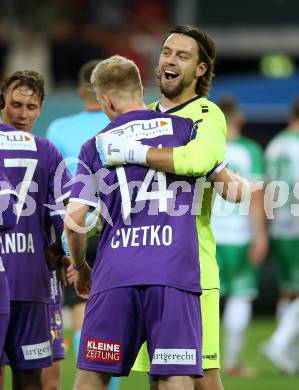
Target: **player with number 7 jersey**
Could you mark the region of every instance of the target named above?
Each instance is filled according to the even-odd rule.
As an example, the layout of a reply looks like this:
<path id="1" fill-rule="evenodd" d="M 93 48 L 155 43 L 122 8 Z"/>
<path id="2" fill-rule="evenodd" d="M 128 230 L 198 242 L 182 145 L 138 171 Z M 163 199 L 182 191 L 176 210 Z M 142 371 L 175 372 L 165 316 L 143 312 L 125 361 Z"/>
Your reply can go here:
<path id="1" fill-rule="evenodd" d="M 15 203 L 15 193 L 12 189 L 10 184 L 5 174 L 2 166 L 0 164 L 0 232 L 4 230 L 8 230 L 14 227 L 16 222 L 16 218 L 13 212 L 13 207 Z M 0 358 L 2 354 L 8 325 L 9 321 L 10 305 L 10 301 L 8 283 L 6 276 L 5 269 L 2 262 L 1 252 L 0 255 Z"/>
<path id="2" fill-rule="evenodd" d="M 17 130 L 9 125 L 0 124 L 0 136 L 1 164 L 4 168 L 5 172 L 18 196 L 18 200 L 15 207 L 17 218 L 17 224 L 14 229 L 2 234 L 0 240 L 0 245 L 10 285 L 11 300 L 18 301 L 35 301 L 48 303 L 50 294 L 49 285 L 45 282 L 48 269 L 44 251 L 46 239 L 46 228 L 45 223 L 48 210 L 46 206 L 50 194 L 56 199 L 60 198 L 60 201 L 67 198 L 70 192 L 66 185 L 71 180 L 61 155 L 53 144 L 46 139 L 34 136 L 30 133 Z M 57 186 L 54 188 L 56 174 Z M 27 278 L 23 278 L 26 273 Z"/>
<path id="3" fill-rule="evenodd" d="M 71 179 L 61 155 L 54 145 L 48 140 L 14 128 L 10 125 L 0 124 L 0 163 L 18 197 L 15 209 L 17 220 L 16 226 L 8 231 L 0 232 L 0 249 L 9 284 L 10 298 L 14 305 L 21 303 L 26 304 L 30 303 L 45 304 L 46 312 L 50 297 L 49 270 L 45 254 L 45 249 L 47 242 L 47 229 L 46 223 L 49 210 L 46 206 L 50 197 L 62 201 L 68 197 L 70 192 L 67 186 Z M 30 321 L 31 333 L 36 340 L 26 341 L 19 335 L 9 337 L 13 327 L 20 324 L 11 324 L 5 347 L 6 352 L 13 367 L 19 370 L 45 367 L 51 365 L 51 355 L 49 327 L 49 323 L 41 324 L 38 317 L 29 319 L 32 314 L 28 309 L 26 320 Z M 43 335 L 39 329 L 44 329 Z M 36 329 L 35 336 L 33 330 Z"/>

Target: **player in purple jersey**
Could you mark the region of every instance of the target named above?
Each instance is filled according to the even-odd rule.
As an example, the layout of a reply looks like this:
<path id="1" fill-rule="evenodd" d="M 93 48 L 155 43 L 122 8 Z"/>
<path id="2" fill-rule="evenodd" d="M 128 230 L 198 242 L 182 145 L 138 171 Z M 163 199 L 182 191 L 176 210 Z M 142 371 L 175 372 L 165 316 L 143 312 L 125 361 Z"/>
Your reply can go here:
<path id="1" fill-rule="evenodd" d="M 7 233 L 2 233 L 0 237 L 0 244 L 4 265 L 7 271 L 11 300 L 11 313 L 5 347 L 13 373 L 13 389 L 41 388 L 41 369 L 52 364 L 51 353 L 48 305 L 50 300 L 50 288 L 45 250 L 47 242 L 46 231 L 46 225 L 48 210 L 45 206 L 50 195 L 55 199 L 59 197 L 61 201 L 67 197 L 69 192 L 65 184 L 69 182 L 70 176 L 64 166 L 62 157 L 54 145 L 47 140 L 39 137 L 35 137 L 29 133 L 35 121 L 40 114 L 42 102 L 44 97 L 44 85 L 43 80 L 37 72 L 29 71 L 16 72 L 2 81 L 1 88 L 0 103 L 2 119 L 5 124 L 0 124 L 0 147 L 1 151 L 0 164 L 4 166 L 5 172 L 19 196 L 16 206 L 17 224 L 15 228 Z M 57 175 L 57 167 L 61 167 L 61 176 Z"/>
<path id="2" fill-rule="evenodd" d="M 15 203 L 15 194 L 12 190 L 11 186 L 4 172 L 3 167 L 0 167 L 0 231 L 8 230 L 14 227 L 16 223 L 16 217 L 13 211 L 13 207 Z M 10 307 L 10 301 L 8 283 L 5 272 L 1 255 L 0 258 L 0 359 L 2 358 L 2 354 L 8 325 L 9 321 Z"/>
<path id="3" fill-rule="evenodd" d="M 13 209 L 15 203 L 16 197 L 16 193 L 12 189 L 11 185 L 8 180 L 6 175 L 5 175 L 3 167 L 0 167 L 0 232 L 6 230 L 10 229 L 14 227 L 16 223 L 16 216 Z M 0 257 L 0 363 L 2 358 L 4 343 L 5 341 L 10 314 L 10 300 L 8 283 L 3 264 L 1 254 Z M 3 381 L 2 368 L 0 365 L 0 389 L 3 390 Z"/>
<path id="4" fill-rule="evenodd" d="M 81 337 L 77 368 L 76 389 L 107 389 L 111 375 L 128 375 L 143 341 L 147 340 L 151 362 L 151 375 L 157 377 L 160 385 L 165 389 L 193 389 L 194 377 L 202 376 L 201 357 L 201 322 L 198 296 L 201 292 L 197 237 L 195 219 L 190 207 L 194 196 L 194 178 L 179 178 L 142 167 L 132 166 L 108 169 L 103 168 L 98 157 L 96 136 L 85 143 L 81 149 L 76 177 L 72 190 L 66 221 L 66 228 L 72 260 L 79 271 L 76 289 L 79 294 L 89 295 Z M 186 144 L 190 139 L 193 126 L 192 121 L 147 110 L 144 104 L 140 76 L 136 65 L 131 61 L 119 56 L 115 56 L 98 64 L 91 77 L 103 109 L 113 121 L 102 131 L 113 133 L 121 132 L 124 137 L 141 140 L 151 146 L 175 146 Z M 86 236 L 84 232 L 85 216 L 90 207 L 101 209 L 103 227 L 91 280 L 89 267 L 85 260 Z"/>
<path id="5" fill-rule="evenodd" d="M 50 297 L 49 312 L 51 339 L 52 357 L 52 363 L 51 367 L 42 370 L 42 390 L 60 390 L 61 372 L 61 365 L 60 361 L 65 357 L 64 340 L 62 314 L 62 287 L 66 284 L 65 280 L 64 271 L 67 267 L 67 257 L 61 258 L 61 239 L 60 239 L 63 229 L 64 206 L 62 201 L 60 204 L 55 204 L 55 200 L 50 195 L 49 204 L 52 206 L 53 210 L 49 211 L 47 226 L 48 226 L 47 235 L 47 243 L 48 247 L 46 251 L 49 262 L 49 273 L 48 273 L 50 284 Z M 54 265 L 61 260 L 65 266 L 60 269 Z M 48 248 L 52 248 L 57 247 L 49 253 Z"/>
<path id="6" fill-rule="evenodd" d="M 0 165 L 0 230 L 7 230 L 13 228 L 16 224 L 16 216 L 13 209 L 17 195 L 17 193 L 13 190 L 11 185 L 6 175 L 5 174 L 3 166 Z"/>

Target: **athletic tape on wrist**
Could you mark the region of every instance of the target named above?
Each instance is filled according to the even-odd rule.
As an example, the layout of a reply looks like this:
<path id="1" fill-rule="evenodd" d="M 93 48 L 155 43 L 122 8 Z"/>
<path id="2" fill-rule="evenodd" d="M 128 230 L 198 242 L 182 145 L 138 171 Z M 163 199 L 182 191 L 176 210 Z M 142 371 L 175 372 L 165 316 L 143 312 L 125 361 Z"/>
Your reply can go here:
<path id="1" fill-rule="evenodd" d="M 140 165 L 147 165 L 147 163 L 146 159 L 148 150 L 151 146 L 141 144 L 140 142 L 134 142 L 129 145 L 126 154 L 125 158 L 127 163 L 134 164 L 134 163 Z"/>

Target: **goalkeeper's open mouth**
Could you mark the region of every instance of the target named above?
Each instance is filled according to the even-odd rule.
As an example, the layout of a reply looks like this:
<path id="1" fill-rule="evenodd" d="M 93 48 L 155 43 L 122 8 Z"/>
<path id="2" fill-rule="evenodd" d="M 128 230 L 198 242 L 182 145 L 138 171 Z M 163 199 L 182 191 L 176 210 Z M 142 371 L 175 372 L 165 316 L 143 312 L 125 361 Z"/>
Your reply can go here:
<path id="1" fill-rule="evenodd" d="M 163 73 L 164 79 L 166 79 L 168 81 L 175 80 L 179 75 L 178 73 L 172 70 L 164 70 Z"/>

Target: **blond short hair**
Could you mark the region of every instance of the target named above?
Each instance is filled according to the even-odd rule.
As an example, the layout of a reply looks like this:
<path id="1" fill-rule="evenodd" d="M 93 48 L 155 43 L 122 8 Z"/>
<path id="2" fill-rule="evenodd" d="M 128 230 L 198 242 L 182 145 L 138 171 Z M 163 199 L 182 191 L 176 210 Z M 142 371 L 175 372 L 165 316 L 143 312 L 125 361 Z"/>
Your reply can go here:
<path id="1" fill-rule="evenodd" d="M 142 98 L 143 94 L 142 84 L 139 70 L 137 66 L 133 61 L 119 55 L 115 55 L 97 64 L 92 73 L 90 81 L 97 95 L 106 95 L 104 94 L 112 95 L 119 100 L 138 99 Z"/>

